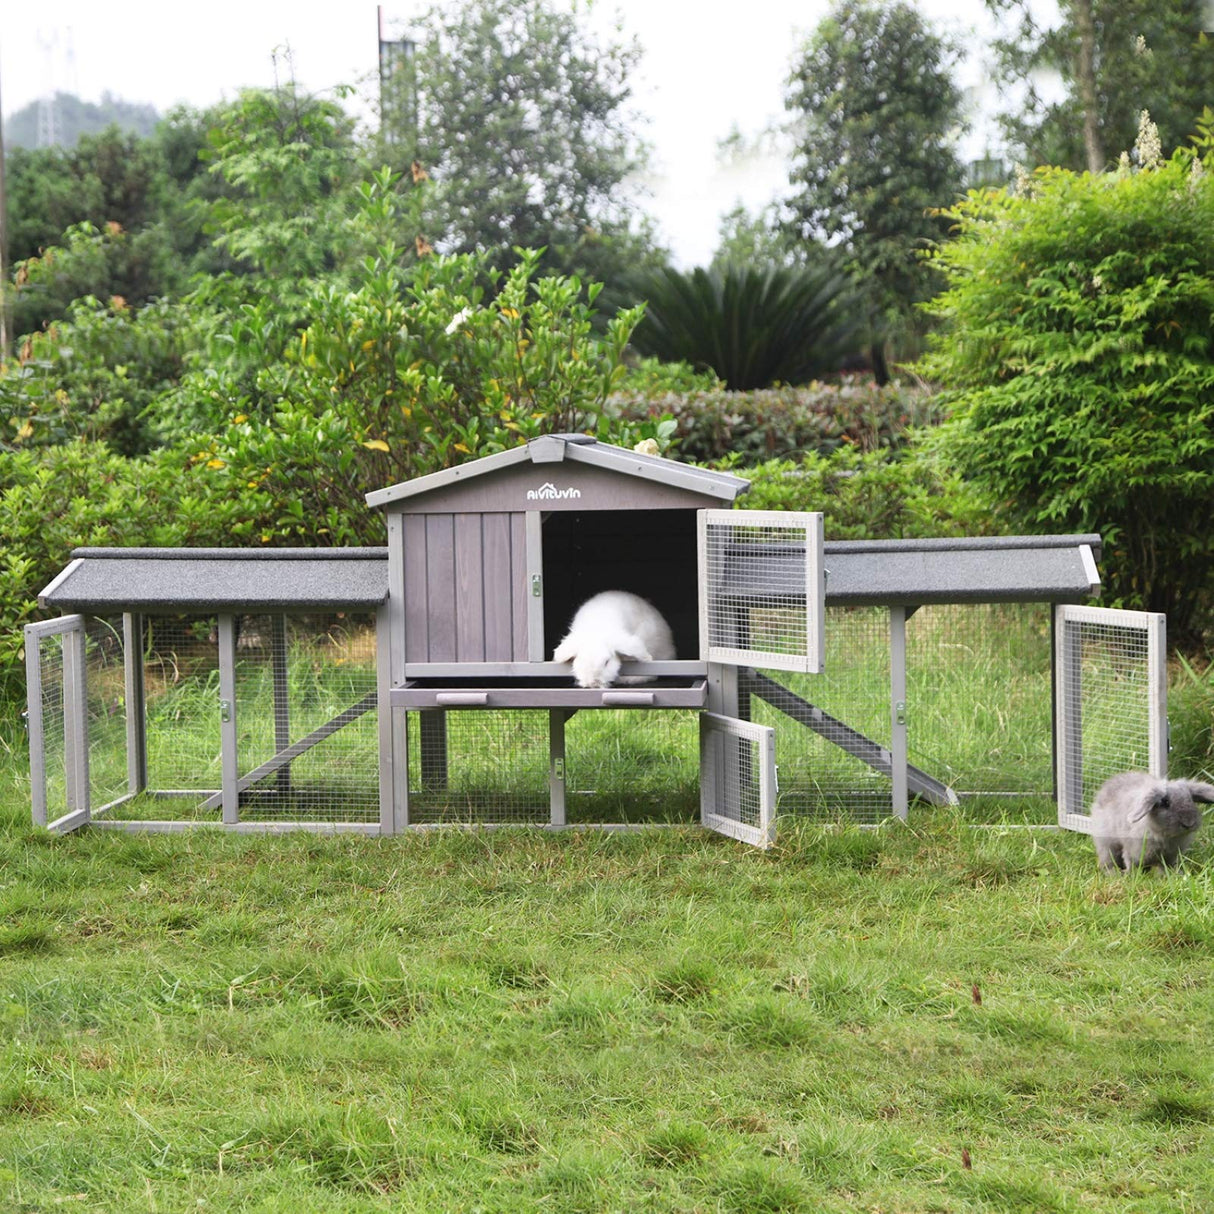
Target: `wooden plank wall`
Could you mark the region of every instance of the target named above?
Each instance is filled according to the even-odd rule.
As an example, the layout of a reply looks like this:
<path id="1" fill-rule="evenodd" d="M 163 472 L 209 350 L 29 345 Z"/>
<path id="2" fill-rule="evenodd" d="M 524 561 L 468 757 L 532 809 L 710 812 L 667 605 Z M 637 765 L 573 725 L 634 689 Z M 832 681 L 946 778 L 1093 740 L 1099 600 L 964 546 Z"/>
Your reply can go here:
<path id="1" fill-rule="evenodd" d="M 524 513 L 441 513 L 404 515 L 404 594 L 406 614 L 406 661 L 415 662 L 527 661 L 525 518 Z"/>

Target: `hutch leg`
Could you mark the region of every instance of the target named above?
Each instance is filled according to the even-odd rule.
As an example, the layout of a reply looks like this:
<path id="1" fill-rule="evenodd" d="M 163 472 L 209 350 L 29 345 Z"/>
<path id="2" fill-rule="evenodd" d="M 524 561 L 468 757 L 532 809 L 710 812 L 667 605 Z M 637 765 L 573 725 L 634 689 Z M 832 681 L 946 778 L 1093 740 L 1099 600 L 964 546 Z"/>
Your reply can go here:
<path id="1" fill-rule="evenodd" d="M 420 727 L 421 788 L 429 792 L 440 792 L 448 789 L 448 759 L 447 712 L 440 709 L 419 712 Z"/>
<path id="2" fill-rule="evenodd" d="M 895 816 L 904 820 L 908 817 L 908 740 L 906 694 L 906 629 L 907 609 L 902 606 L 890 607 L 889 627 L 890 633 L 891 759 L 892 793 L 892 809 Z"/>
<path id="3" fill-rule="evenodd" d="M 280 754 L 291 745 L 287 640 L 287 623 L 285 615 L 275 613 L 271 622 L 271 636 L 275 753 Z M 276 786 L 278 794 L 287 795 L 290 791 L 291 777 L 289 763 L 279 769 L 276 775 Z"/>
<path id="4" fill-rule="evenodd" d="M 143 651 L 145 641 L 144 618 L 141 614 L 123 613 L 127 766 L 128 770 L 128 793 L 135 795 L 144 790 L 148 782 L 147 756 L 146 709 Z"/>
<path id="5" fill-rule="evenodd" d="M 552 709 L 549 713 L 549 742 L 550 756 L 549 779 L 550 801 L 550 819 L 553 826 L 566 826 L 565 736 L 566 710 Z"/>

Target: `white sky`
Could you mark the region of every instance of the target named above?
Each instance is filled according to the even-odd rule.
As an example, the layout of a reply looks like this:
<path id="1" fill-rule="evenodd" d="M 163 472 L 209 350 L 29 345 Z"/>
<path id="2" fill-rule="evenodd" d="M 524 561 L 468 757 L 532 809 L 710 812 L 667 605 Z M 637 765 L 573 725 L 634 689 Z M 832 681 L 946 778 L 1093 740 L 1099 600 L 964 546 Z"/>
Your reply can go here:
<path id="1" fill-rule="evenodd" d="M 289 45 L 297 80 L 311 91 L 322 91 L 342 82 L 368 86 L 375 72 L 377 52 L 376 4 L 327 0 L 209 0 L 206 5 L 188 6 L 166 0 L 57 0 L 16 21 L 11 7 L 0 29 L 0 98 L 5 116 L 56 89 L 96 102 L 105 90 L 130 102 L 149 102 L 162 112 L 177 102 L 203 107 L 248 85 L 267 86 L 274 82 L 273 52 Z M 652 147 L 644 207 L 658 222 L 660 237 L 684 267 L 708 262 L 716 245 L 719 217 L 740 200 L 754 210 L 787 188 L 784 163 L 778 157 L 753 158 L 740 165 L 722 166 L 716 148 L 735 126 L 748 137 L 783 118 L 783 89 L 793 53 L 826 10 L 828 0 L 754 0 L 727 4 L 720 0 L 596 0 L 591 19 L 609 29 L 618 11 L 625 36 L 637 35 L 644 52 L 634 90 L 635 108 L 648 118 L 638 131 Z M 941 29 L 976 45 L 990 27 L 981 0 L 919 0 L 922 11 Z M 424 7 L 422 1 L 398 0 L 383 5 L 390 36 Z M 986 89 L 979 50 L 967 66 L 962 83 L 981 97 Z M 971 156 L 983 152 L 981 133 L 966 145 Z"/>

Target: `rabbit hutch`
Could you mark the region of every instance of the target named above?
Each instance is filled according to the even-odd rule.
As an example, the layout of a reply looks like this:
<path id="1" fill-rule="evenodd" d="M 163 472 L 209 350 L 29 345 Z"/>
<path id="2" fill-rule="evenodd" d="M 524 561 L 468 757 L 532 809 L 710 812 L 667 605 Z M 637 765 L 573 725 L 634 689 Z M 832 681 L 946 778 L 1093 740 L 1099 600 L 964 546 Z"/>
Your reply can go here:
<path id="1" fill-rule="evenodd" d="M 366 495 L 387 522 L 385 549 L 196 550 L 82 549 L 39 598 L 43 607 L 67 613 L 26 628 L 34 820 L 60 832 L 85 825 L 171 831 L 208 823 L 246 831 L 304 829 L 392 834 L 442 824 L 621 825 L 692 821 L 762 847 L 774 840 L 776 812 L 869 823 L 906 815 L 912 802 L 1016 806 L 1035 796 L 1048 802 L 1051 820 L 1082 830 L 1093 790 L 1113 770 L 1166 768 L 1162 617 L 1096 609 L 1098 536 L 823 542 L 821 514 L 736 510 L 747 480 L 571 435 L 557 435 Z M 602 590 L 631 590 L 656 606 L 674 633 L 674 659 L 625 662 L 614 686 L 582 688 L 552 655 L 580 604 Z"/>

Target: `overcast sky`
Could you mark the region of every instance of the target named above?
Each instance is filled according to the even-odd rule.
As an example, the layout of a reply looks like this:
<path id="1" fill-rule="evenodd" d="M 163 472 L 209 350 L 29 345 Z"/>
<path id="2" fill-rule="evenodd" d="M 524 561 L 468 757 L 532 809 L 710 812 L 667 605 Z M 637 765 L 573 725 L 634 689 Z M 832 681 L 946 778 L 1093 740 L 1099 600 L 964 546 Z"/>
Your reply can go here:
<path id="1" fill-rule="evenodd" d="M 195 7 L 160 0 L 102 3 L 98 0 L 55 0 L 21 21 L 5 20 L 0 38 L 0 95 L 5 116 L 56 89 L 96 101 L 106 91 L 130 102 L 149 102 L 162 112 L 177 102 L 203 107 L 248 85 L 267 86 L 274 82 L 274 51 L 289 46 L 296 79 L 312 92 L 342 83 L 369 85 L 377 62 L 377 5 L 367 2 L 336 4 L 329 0 L 211 0 Z M 717 0 L 595 0 L 592 19 L 607 28 L 618 11 L 625 35 L 638 37 L 644 52 L 634 91 L 636 107 L 647 118 L 638 131 L 652 147 L 644 207 L 656 218 L 663 241 L 685 267 L 708 262 L 716 245 L 719 217 L 740 200 L 754 210 L 788 187 L 780 158 L 760 158 L 723 166 L 717 146 L 735 127 L 749 137 L 783 118 L 782 94 L 793 51 L 828 8 L 825 0 L 755 0 L 727 4 Z M 981 0 L 920 0 L 921 10 L 941 28 L 978 45 L 989 29 Z M 383 5 L 389 31 L 395 36 L 425 5 L 400 0 Z M 980 54 L 973 56 L 962 82 L 982 96 L 984 75 Z M 982 134 L 970 138 L 969 153 L 981 154 Z"/>

